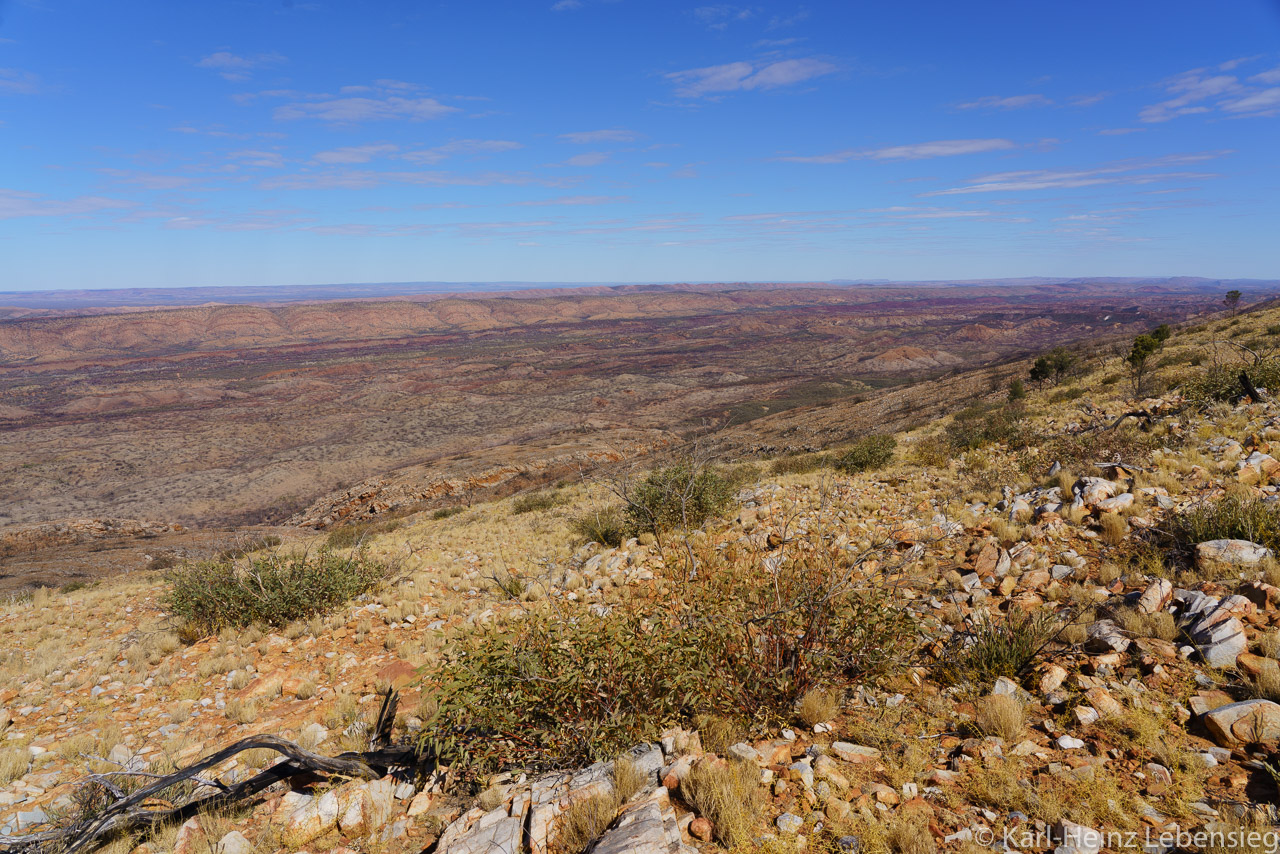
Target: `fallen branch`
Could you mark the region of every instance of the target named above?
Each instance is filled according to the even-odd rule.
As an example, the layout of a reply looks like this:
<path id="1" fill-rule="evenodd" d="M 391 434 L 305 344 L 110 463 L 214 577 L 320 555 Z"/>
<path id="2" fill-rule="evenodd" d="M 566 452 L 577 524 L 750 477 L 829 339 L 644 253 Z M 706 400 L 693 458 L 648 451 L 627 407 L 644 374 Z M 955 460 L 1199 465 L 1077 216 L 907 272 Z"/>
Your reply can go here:
<path id="1" fill-rule="evenodd" d="M 329 757 L 311 752 L 290 741 L 270 735 L 255 735 L 237 742 L 185 768 L 164 776 L 126 796 L 118 786 L 104 786 L 116 800 L 109 805 L 64 827 L 5 840 L 0 849 L 11 854 L 75 854 L 119 835 L 189 818 L 201 811 L 228 805 L 252 796 L 278 782 L 305 775 L 367 779 L 380 779 L 392 766 L 416 766 L 422 758 L 417 748 L 382 746 L 362 753 L 343 753 L 336 757 Z M 248 779 L 230 786 L 200 778 L 200 785 L 221 790 L 210 796 L 191 800 L 177 807 L 154 808 L 143 805 L 167 789 L 192 779 L 238 754 L 252 749 L 270 749 L 282 754 L 286 759 Z M 381 717 L 394 717 L 395 695 L 390 693 L 384 701 Z M 85 782 L 102 784 L 101 775 L 94 775 Z"/>

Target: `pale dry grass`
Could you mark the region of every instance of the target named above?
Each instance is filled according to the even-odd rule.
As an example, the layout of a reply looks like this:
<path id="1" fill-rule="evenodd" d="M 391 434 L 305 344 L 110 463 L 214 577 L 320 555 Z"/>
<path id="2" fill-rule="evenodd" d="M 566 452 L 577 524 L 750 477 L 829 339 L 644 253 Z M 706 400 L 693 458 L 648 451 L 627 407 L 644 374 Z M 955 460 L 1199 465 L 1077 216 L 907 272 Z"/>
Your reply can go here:
<path id="1" fill-rule="evenodd" d="M 680 787 L 681 793 L 695 810 L 712 823 L 716 840 L 727 849 L 746 844 L 754 835 L 754 825 L 760 811 L 762 791 L 758 784 L 759 773 L 753 764 L 738 762 L 726 763 L 704 759 L 693 766 Z"/>
<path id="2" fill-rule="evenodd" d="M 804 694 L 799 703 L 798 716 L 804 723 L 810 727 L 833 720 L 839 712 L 840 706 L 840 691 L 824 687 L 814 687 Z"/>
<path id="3" fill-rule="evenodd" d="M 976 721 L 977 726 L 985 735 L 998 736 L 1008 745 L 1014 744 L 1021 738 L 1025 728 L 1025 710 L 1021 701 L 1010 695 L 989 695 L 978 702 Z"/>

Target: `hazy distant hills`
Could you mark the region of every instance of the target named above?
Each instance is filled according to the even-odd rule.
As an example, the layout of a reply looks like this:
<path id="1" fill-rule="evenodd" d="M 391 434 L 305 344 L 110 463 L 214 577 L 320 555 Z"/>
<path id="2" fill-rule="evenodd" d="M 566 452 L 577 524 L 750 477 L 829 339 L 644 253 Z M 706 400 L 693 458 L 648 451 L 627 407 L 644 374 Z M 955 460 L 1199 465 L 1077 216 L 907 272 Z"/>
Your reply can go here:
<path id="1" fill-rule="evenodd" d="M 927 288 L 1040 287 L 1126 290 L 1140 288 L 1153 288 L 1175 292 L 1211 292 L 1237 289 L 1249 293 L 1280 289 L 1280 280 L 1220 279 L 1189 277 L 1108 277 L 1074 278 L 1027 277 L 1002 279 L 905 281 L 838 279 L 822 282 L 619 283 L 599 282 L 395 282 L 246 287 L 205 287 L 94 289 L 36 291 L 0 291 L 0 318 L 49 313 L 71 313 L 226 304 L 278 304 L 299 302 L 404 299 L 419 300 L 501 294 L 512 297 L 544 297 L 553 295 L 627 293 L 662 291 L 691 291 L 800 288 Z"/>

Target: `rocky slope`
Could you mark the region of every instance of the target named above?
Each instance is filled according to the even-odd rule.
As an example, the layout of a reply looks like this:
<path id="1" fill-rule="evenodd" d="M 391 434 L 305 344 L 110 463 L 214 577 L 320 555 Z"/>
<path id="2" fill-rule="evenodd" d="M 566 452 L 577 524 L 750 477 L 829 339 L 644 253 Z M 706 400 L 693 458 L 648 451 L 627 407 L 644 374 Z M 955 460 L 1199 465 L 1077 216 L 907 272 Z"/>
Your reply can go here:
<path id="1" fill-rule="evenodd" d="M 971 851 L 1003 841 L 1020 850 L 1088 853 L 1142 845 L 1219 850 L 1200 833 L 1270 827 L 1279 797 L 1271 768 L 1280 770 L 1280 572 L 1268 547 L 1234 537 L 1205 537 L 1173 553 L 1163 536 L 1190 512 L 1226 498 L 1271 507 L 1280 500 L 1280 402 L 1199 405 L 1182 398 L 1176 385 L 1205 371 L 1191 362 L 1228 330 L 1249 341 L 1280 320 L 1274 311 L 1226 328 L 1176 334 L 1154 381 L 1169 388 L 1160 398 L 1130 400 L 1120 359 L 1102 360 L 1092 372 L 1031 395 L 1028 422 L 1044 440 L 1035 444 L 998 442 L 937 456 L 948 421 L 899 435 L 898 459 L 884 472 L 762 475 L 741 490 L 731 513 L 696 536 L 710 548 L 742 554 L 746 583 L 767 584 L 769 563 L 795 554 L 797 531 L 824 531 L 851 548 L 886 540 L 907 567 L 901 604 L 921 627 L 920 643 L 902 669 L 884 682 L 845 685 L 826 715 L 744 725 L 731 736 L 672 725 L 622 758 L 643 778 L 624 792 L 611 762 L 551 775 L 502 774 L 478 799 L 452 789 L 445 775 L 412 776 L 394 768 L 384 780 L 273 787 L 235 816 L 211 812 L 156 833 L 137 854 L 274 851 L 542 852 L 555 847 L 576 805 L 606 794 L 615 806 L 595 852 L 722 850 L 723 819 L 695 810 L 690 781 L 710 768 L 747 768 L 758 793 L 747 850 L 858 850 L 883 854 Z M 163 773 L 255 731 L 282 735 L 329 755 L 359 746 L 385 687 L 403 690 L 398 732 L 412 735 L 430 714 L 434 697 L 415 675 L 466 632 L 515 624 L 532 608 L 607 609 L 656 590 L 681 555 L 634 539 L 614 549 L 576 543 L 569 526 L 581 509 L 602 498 L 597 486 L 560 489 L 560 503 L 517 514 L 509 500 L 477 505 L 449 519 L 412 516 L 368 542 L 371 555 L 398 564 L 397 583 L 311 622 L 226 632 L 185 645 L 170 629 L 161 577 L 145 574 L 72 592 L 41 591 L 0 611 L 0 834 L 28 833 L 68 812 L 85 772 L 125 769 Z M 1051 620 L 1061 627 L 1025 672 L 984 684 L 959 684 L 945 676 L 975 626 L 1019 617 Z M 210 775 L 228 784 L 275 760 L 268 752 L 228 759 Z M 1097 430 L 1134 409 L 1145 412 L 1145 432 Z M 493 579 L 520 577 L 526 591 L 515 599 Z M 863 565 L 864 583 L 884 581 L 879 566 Z"/>

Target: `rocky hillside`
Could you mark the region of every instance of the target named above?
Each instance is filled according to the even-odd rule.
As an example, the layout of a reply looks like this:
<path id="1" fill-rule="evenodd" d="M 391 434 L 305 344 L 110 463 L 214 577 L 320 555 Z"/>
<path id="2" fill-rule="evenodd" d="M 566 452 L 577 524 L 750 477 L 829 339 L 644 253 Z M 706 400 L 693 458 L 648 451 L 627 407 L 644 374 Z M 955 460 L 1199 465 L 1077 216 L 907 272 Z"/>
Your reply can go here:
<path id="1" fill-rule="evenodd" d="M 158 811 L 256 779 L 271 783 L 242 800 L 105 841 L 114 854 L 307 851 L 563 852 L 808 850 L 908 854 L 1004 847 L 1083 854 L 1149 845 L 1151 850 L 1269 850 L 1280 776 L 1280 497 L 1280 402 L 1235 399 L 1241 367 L 1257 385 L 1275 384 L 1264 352 L 1280 334 L 1280 310 L 1177 331 L 1138 371 L 1118 355 L 1091 362 L 1017 401 L 979 406 L 898 436 L 890 463 L 863 463 L 851 447 L 770 457 L 743 444 L 732 471 L 732 502 L 695 530 L 628 536 L 615 546 L 584 541 L 583 529 L 641 479 L 568 484 L 447 514 L 427 512 L 363 531 L 361 543 L 329 533 L 278 548 L 331 548 L 390 568 L 382 585 L 315 616 L 197 633 L 177 618 L 169 581 L 158 572 L 12 600 L 0 614 L 0 846 L 31 851 L 22 835 L 55 832 L 137 788 L 135 774 L 167 774 L 255 733 L 279 736 L 322 756 L 369 756 L 373 724 L 386 691 L 400 691 L 392 741 L 430 759 L 385 761 L 376 780 L 297 772 L 271 748 L 232 754 L 147 806 Z M 668 712 L 631 712 L 617 685 L 602 679 L 579 711 L 536 721 L 538 678 L 560 678 L 578 651 L 603 668 L 634 660 L 649 675 L 626 690 L 683 698 Z M 670 615 L 751 614 L 746 668 L 722 663 L 745 650 L 707 645 L 701 658 L 679 648 L 675 633 L 710 629 Z M 843 603 L 828 633 L 812 636 L 802 623 L 777 632 L 772 602 L 796 603 L 815 590 Z M 530 699 L 520 708 L 457 703 L 515 675 L 501 690 Z M 617 641 L 575 647 L 572 626 L 618 632 Z M 535 666 L 536 638 L 545 628 L 561 653 Z M 425 747 L 424 735 L 466 744 L 468 753 Z M 728 620 L 705 638 L 738 638 Z M 752 707 L 720 701 L 727 696 L 758 698 Z M 711 677 L 687 678 L 706 659 Z"/>

